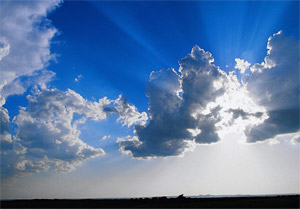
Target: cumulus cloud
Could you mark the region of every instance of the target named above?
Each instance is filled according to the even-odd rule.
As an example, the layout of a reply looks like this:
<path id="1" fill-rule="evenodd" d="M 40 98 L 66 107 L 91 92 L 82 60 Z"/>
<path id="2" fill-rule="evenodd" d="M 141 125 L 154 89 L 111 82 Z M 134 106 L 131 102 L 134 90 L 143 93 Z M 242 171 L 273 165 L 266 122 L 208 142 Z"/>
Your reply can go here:
<path id="1" fill-rule="evenodd" d="M 35 172 L 48 171 L 52 165 L 56 171 L 68 171 L 73 169 L 84 160 L 94 157 L 104 155 L 104 151 L 99 148 L 95 148 L 88 145 L 79 138 L 80 132 L 76 127 L 76 123 L 72 123 L 74 113 L 84 114 L 85 117 L 92 117 L 97 120 L 106 118 L 106 113 L 100 108 L 108 103 L 106 99 L 101 100 L 97 103 L 90 103 L 84 100 L 81 96 L 70 90 L 63 92 L 56 89 L 44 89 L 41 91 L 37 91 L 35 95 L 27 97 L 29 104 L 27 108 L 22 108 L 19 113 L 12 121 L 18 126 L 17 133 L 11 143 L 18 144 L 22 149 L 17 150 L 15 146 L 12 146 L 11 149 L 2 149 L 3 154 L 8 152 L 12 155 L 15 154 L 14 161 L 10 163 L 6 161 L 4 163 L 15 169 L 14 173 L 21 174 L 28 174 Z M 2 169 L 2 174 L 8 172 Z"/>
<path id="2" fill-rule="evenodd" d="M 146 112 L 139 113 L 136 107 L 132 105 L 121 95 L 115 100 L 110 100 L 105 97 L 96 102 L 88 101 L 72 90 L 63 91 L 48 88 L 47 84 L 56 74 L 46 68 L 55 57 L 50 50 L 51 41 L 57 32 L 56 28 L 51 25 L 51 21 L 46 18 L 47 13 L 60 5 L 60 0 L 52 1 L 6 1 L 1 4 L 1 10 L 0 63 L 1 67 L 0 86 L 0 110 L 1 122 L 0 126 L 1 148 L 1 178 L 17 175 L 24 175 L 53 169 L 59 172 L 71 171 L 85 160 L 104 155 L 104 150 L 93 147 L 82 141 L 77 126 L 89 120 L 105 120 L 109 114 L 118 114 L 118 120 L 123 126 L 144 125 L 148 119 Z M 33 95 L 27 95 L 28 107 L 21 107 L 19 114 L 10 120 L 8 110 L 4 107 L 7 96 L 24 93 L 29 87 L 33 87 L 34 91 Z M 16 127 L 15 133 L 10 130 L 11 121 Z M 83 77 L 79 74 L 73 81 L 77 82 Z M 74 120 L 74 114 L 80 115 L 79 119 Z"/>
<path id="3" fill-rule="evenodd" d="M 120 147 L 121 151 L 125 153 L 130 154 L 134 157 L 145 158 L 161 156 L 161 157 L 179 155 L 193 148 L 195 144 L 208 144 L 218 142 L 223 130 L 234 125 L 236 120 L 239 120 L 238 127 L 243 131 L 248 124 L 258 124 L 267 118 L 263 108 L 258 106 L 249 98 L 247 89 L 243 87 L 233 73 L 227 74 L 223 71 L 213 64 L 214 60 L 211 53 L 205 51 L 197 46 L 194 46 L 190 54 L 179 61 L 179 73 L 173 69 L 169 69 L 151 73 L 150 80 L 147 84 L 146 94 L 149 99 L 149 109 L 150 121 L 146 126 L 140 125 L 136 125 L 135 130 L 137 135 L 129 139 L 119 139 Z"/>
<path id="4" fill-rule="evenodd" d="M 138 158 L 160 157 L 180 155 L 192 148 L 197 144 L 207 144 L 217 142 L 226 134 L 232 132 L 239 132 L 244 135 L 247 142 L 256 142 L 274 138 L 280 135 L 294 133 L 291 143 L 299 143 L 299 42 L 291 37 L 287 37 L 280 31 L 269 38 L 267 46 L 267 55 L 261 64 L 256 63 L 251 68 L 251 74 L 244 77 L 241 83 L 234 72 L 226 73 L 213 64 L 214 59 L 211 54 L 196 46 L 192 49 L 191 53 L 179 61 L 179 73 L 172 69 L 163 70 L 151 73 L 150 80 L 147 85 L 146 94 L 149 99 L 149 109 L 150 120 L 147 125 L 137 125 L 134 130 L 137 135 L 130 138 L 118 140 L 122 152 Z M 243 73 L 250 67 L 250 63 L 237 58 L 235 67 Z"/>
<path id="5" fill-rule="evenodd" d="M 54 58 L 54 56 L 50 51 L 51 40 L 57 31 L 51 24 L 50 20 L 46 19 L 47 13 L 55 8 L 59 5 L 60 0 L 56 0 L 52 1 L 2 1 L 0 10 L 1 14 L 0 25 L 1 25 L 0 46 L 0 64 L 1 68 L 0 85 L 14 85 L 17 89 L 14 91 L 10 91 L 11 94 L 19 93 L 23 93 L 27 89 L 21 85 L 18 79 L 21 76 L 30 76 L 35 72 L 48 66 L 50 60 Z M 6 91 L 5 95 L 9 95 Z M 16 82 L 15 85 L 11 83 Z"/>
<path id="6" fill-rule="evenodd" d="M 251 64 L 249 62 L 239 58 L 236 58 L 235 60 L 236 62 L 235 69 L 239 69 L 241 74 L 244 74 L 246 70 L 250 67 Z"/>
<path id="7" fill-rule="evenodd" d="M 267 55 L 261 64 L 258 63 L 251 67 L 252 74 L 244 78 L 243 82 L 244 82 L 251 95 L 255 100 L 255 102 L 265 107 L 269 118 L 259 125 L 247 129 L 246 134 L 248 142 L 254 142 L 268 139 L 280 134 L 294 133 L 299 130 L 299 65 L 299 41 L 294 39 L 295 38 L 285 36 L 281 30 L 268 39 L 267 49 L 268 49 Z"/>
<path id="8" fill-rule="evenodd" d="M 46 89 L 36 89 L 36 93 L 27 96 L 28 102 L 28 107 L 22 107 L 13 121 L 17 126 L 16 135 L 14 135 L 12 140 L 8 125 L 9 121 L 7 111 L 3 108 L 1 109 L 1 134 L 7 138 L 1 138 L 1 142 L 6 143 L 6 147 L 2 147 L 1 154 L 3 158 L 1 165 L 3 175 L 13 172 L 19 175 L 30 174 L 34 172 L 38 172 L 47 171 L 52 168 L 56 171 L 61 172 L 66 172 L 72 170 L 79 165 L 85 160 L 106 154 L 103 149 L 93 147 L 84 142 L 80 138 L 80 132 L 77 127 L 79 123 L 83 123 L 88 119 L 97 121 L 106 119 L 109 114 L 119 114 L 119 121 L 124 125 L 130 126 L 136 124 L 146 124 L 142 117 L 147 113 L 138 113 L 136 108 L 120 97 L 115 100 L 110 100 L 105 97 L 96 101 L 89 101 L 85 99 L 80 95 L 72 90 L 62 91 L 55 89 Z M 78 119 L 74 119 L 74 113 L 82 116 Z M 10 160 L 6 158 L 9 156 Z"/>

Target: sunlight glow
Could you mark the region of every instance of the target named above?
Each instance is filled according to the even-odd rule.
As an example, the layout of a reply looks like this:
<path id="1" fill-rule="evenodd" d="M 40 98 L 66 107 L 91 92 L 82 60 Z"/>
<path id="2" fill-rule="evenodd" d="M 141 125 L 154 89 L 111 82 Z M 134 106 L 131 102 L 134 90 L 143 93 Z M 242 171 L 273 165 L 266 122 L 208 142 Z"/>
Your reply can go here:
<path id="1" fill-rule="evenodd" d="M 216 90 L 220 89 L 221 87 L 225 85 L 227 90 L 223 95 L 218 97 L 215 101 L 208 103 L 204 109 L 196 111 L 191 115 L 196 119 L 198 114 L 202 114 L 207 115 L 211 113 L 214 108 L 218 107 L 220 108 L 219 112 L 221 117 L 220 121 L 215 125 L 219 129 L 218 133 L 219 137 L 224 138 L 225 135 L 232 133 L 238 133 L 243 134 L 247 126 L 252 126 L 260 124 L 268 118 L 265 108 L 256 104 L 250 96 L 245 86 L 240 83 L 235 73 L 233 71 L 226 75 L 227 82 L 220 80 L 214 82 L 214 86 Z M 234 109 L 238 111 L 237 115 L 233 114 Z M 246 137 L 242 137 L 244 141 Z"/>

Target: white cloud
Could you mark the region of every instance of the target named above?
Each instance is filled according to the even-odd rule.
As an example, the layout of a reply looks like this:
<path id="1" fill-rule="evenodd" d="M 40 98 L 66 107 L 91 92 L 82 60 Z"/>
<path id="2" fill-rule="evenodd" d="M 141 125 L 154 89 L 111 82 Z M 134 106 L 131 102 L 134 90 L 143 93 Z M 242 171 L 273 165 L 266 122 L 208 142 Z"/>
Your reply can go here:
<path id="1" fill-rule="evenodd" d="M 52 1 L 2 1 L 0 10 L 1 14 L 0 25 L 1 25 L 0 46 L 0 64 L 1 68 L 0 85 L 12 85 L 13 82 L 21 76 L 31 76 L 36 71 L 43 69 L 48 65 L 50 60 L 54 58 L 54 56 L 50 51 L 51 40 L 57 31 L 46 18 L 47 13 L 57 7 L 61 1 L 56 0 Z M 18 93 L 22 93 L 27 89 L 20 85 L 13 84 L 17 89 L 9 93 L 5 92 L 3 93 L 7 95 Z"/>
<path id="2" fill-rule="evenodd" d="M 10 50 L 10 45 L 3 40 L 0 40 L 0 61 L 9 54 Z"/>
<path id="3" fill-rule="evenodd" d="M 2 143 L 12 143 L 11 135 L 10 132 L 9 123 L 9 119 L 8 110 L 0 106 L 0 139 L 1 147 L 6 146 Z"/>
<path id="4" fill-rule="evenodd" d="M 58 171 L 70 171 L 87 159 L 103 155 L 104 150 L 90 146 L 80 139 L 80 132 L 77 128 L 78 124 L 84 123 L 88 120 L 104 120 L 110 114 L 117 114 L 120 122 L 128 127 L 137 124 L 144 125 L 148 118 L 145 112 L 139 113 L 136 107 L 130 104 L 121 96 L 116 100 L 110 100 L 105 97 L 96 102 L 88 101 L 72 90 L 62 91 L 55 89 L 48 89 L 46 84 L 53 79 L 55 73 L 46 69 L 49 64 L 56 56 L 50 52 L 50 44 L 57 31 L 46 17 L 47 13 L 60 5 L 60 0 L 53 1 L 5 1 L 1 3 L 1 16 L 0 57 L 1 73 L 0 80 L 1 148 L 1 177 L 5 178 L 14 175 L 25 175 L 35 172 L 47 171 L 51 169 Z M 8 96 L 16 94 L 23 94 L 32 85 L 36 93 L 27 96 L 29 105 L 20 109 L 19 113 L 13 120 L 17 127 L 15 136 L 11 134 L 8 110 L 2 107 L 5 103 Z M 74 81 L 78 82 L 84 76 L 78 75 Z M 76 121 L 73 117 L 74 113 L 81 115 Z"/>
<path id="5" fill-rule="evenodd" d="M 106 135 L 102 137 L 101 140 L 106 140 L 111 138 L 111 135 Z"/>
<path id="6" fill-rule="evenodd" d="M 44 70 L 40 70 L 33 73 L 29 76 L 22 76 L 17 78 L 13 81 L 9 83 L 4 82 L 4 83 L 0 88 L 0 93 L 1 97 L 5 100 L 9 95 L 22 94 L 26 91 L 27 88 L 32 87 L 39 86 L 42 88 L 46 88 L 47 83 L 51 81 L 55 76 L 55 73 L 51 71 L 42 69 Z M 6 104 L 4 102 L 2 105 Z"/>
<path id="7" fill-rule="evenodd" d="M 83 77 L 81 74 L 79 75 L 75 78 L 74 77 L 74 82 L 76 82 L 76 83 L 80 81 Z"/>
<path id="8" fill-rule="evenodd" d="M 293 145 L 294 144 L 300 143 L 300 132 L 298 132 L 292 137 L 291 141 Z"/>
<path id="9" fill-rule="evenodd" d="M 29 104 L 27 108 L 22 108 L 19 113 L 12 121 L 18 126 L 16 134 L 13 141 L 19 144 L 26 149 L 25 153 L 19 154 L 18 158 L 15 163 L 16 172 L 22 174 L 28 174 L 35 172 L 46 171 L 53 166 L 56 171 L 68 171 L 73 169 L 80 164 L 84 160 L 104 155 L 104 151 L 99 148 L 95 148 L 86 144 L 79 138 L 80 132 L 77 128 L 73 120 L 74 113 L 82 114 L 86 117 L 95 120 L 106 119 L 106 114 L 102 107 L 109 103 L 102 100 L 98 102 L 89 102 L 85 100 L 78 94 L 71 90 L 64 92 L 54 89 L 44 89 L 41 91 L 37 91 L 35 95 L 31 95 L 27 96 Z M 14 147 L 13 151 L 17 152 Z"/>
<path id="10" fill-rule="evenodd" d="M 128 128 L 129 127 L 136 124 L 141 125 L 145 125 L 148 119 L 147 113 L 144 112 L 140 113 L 139 113 L 137 109 L 134 105 L 130 105 L 127 100 L 122 97 L 122 95 L 120 95 L 118 99 L 114 101 L 114 104 L 118 105 L 115 108 L 116 113 L 119 115 L 118 121 L 121 121 L 124 127 L 126 124 Z"/>
<path id="11" fill-rule="evenodd" d="M 236 58 L 235 60 L 236 62 L 235 69 L 239 69 L 241 74 L 244 74 L 246 70 L 250 67 L 251 64 L 249 62 L 239 58 Z"/>
<path id="12" fill-rule="evenodd" d="M 18 175 L 27 175 L 36 172 L 48 171 L 50 169 L 60 172 L 66 172 L 74 169 L 78 166 L 85 160 L 104 155 L 104 150 L 100 148 L 95 148 L 83 142 L 80 136 L 80 132 L 77 128 L 77 124 L 84 123 L 88 119 L 97 121 L 106 119 L 109 114 L 119 114 L 119 119 L 123 125 L 130 126 L 136 124 L 144 124 L 143 120 L 147 119 L 146 113 L 138 113 L 136 108 L 131 105 L 120 96 L 117 100 L 110 100 L 105 97 L 97 101 L 89 101 L 70 89 L 64 92 L 57 89 L 50 89 L 44 88 L 40 90 L 37 88 L 35 94 L 26 96 L 29 102 L 28 107 L 22 107 L 13 121 L 17 126 L 16 133 L 11 140 L 7 110 L 2 108 L 0 113 L 2 114 L 1 131 L 1 135 L 6 136 L 5 141 L 1 140 L 1 144 L 6 145 L 2 147 L 1 154 L 2 159 L 1 166 L 3 175 L 6 176 L 13 172 Z M 79 119 L 74 119 L 74 113 L 81 115 Z M 11 170 L 12 166 L 15 170 Z"/>

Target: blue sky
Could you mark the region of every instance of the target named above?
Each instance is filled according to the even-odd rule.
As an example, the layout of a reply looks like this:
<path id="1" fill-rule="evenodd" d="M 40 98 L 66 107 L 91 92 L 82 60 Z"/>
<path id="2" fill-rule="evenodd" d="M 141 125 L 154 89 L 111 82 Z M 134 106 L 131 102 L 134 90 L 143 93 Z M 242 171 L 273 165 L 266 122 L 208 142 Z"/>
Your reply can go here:
<path id="1" fill-rule="evenodd" d="M 196 44 L 213 54 L 216 65 L 226 70 L 225 66 L 230 65 L 232 70 L 235 64 L 234 58 L 239 57 L 253 63 L 262 61 L 266 53 L 266 43 L 269 36 L 281 30 L 295 37 L 299 37 L 298 2 L 279 1 L 275 2 L 247 2 L 243 1 L 237 2 L 187 2 L 105 2 L 98 1 L 86 2 L 67 2 L 49 16 L 55 26 L 62 33 L 53 40 L 57 41 L 52 46 L 53 52 L 59 54 L 58 62 L 49 67 L 56 72 L 58 80 L 52 83 L 60 89 L 72 88 L 88 98 L 112 95 L 116 97 L 122 92 L 129 100 L 143 111 L 147 111 L 147 99 L 144 95 L 145 91 L 145 83 L 149 78 L 149 74 L 153 71 L 171 67 L 178 68 L 178 60 L 183 57 Z M 72 79 L 81 73 L 84 77 L 79 85 L 75 84 Z M 89 92 L 79 87 L 89 84 Z M 64 82 L 60 81 L 64 77 Z"/>
<path id="2" fill-rule="evenodd" d="M 0 85 L 1 125 L 1 177 L 4 183 L 1 187 L 2 198 L 46 198 L 119 197 L 170 195 L 233 194 L 299 193 L 299 116 L 299 70 L 299 1 L 140 1 L 2 1 L 1 22 L 2 27 L 0 39 L 1 75 Z M 227 183 L 241 182 L 230 190 Z M 43 193 L 38 192 L 47 184 L 50 188 Z M 160 192 L 154 187 L 163 184 Z M 258 184 L 263 186 L 254 188 Z"/>

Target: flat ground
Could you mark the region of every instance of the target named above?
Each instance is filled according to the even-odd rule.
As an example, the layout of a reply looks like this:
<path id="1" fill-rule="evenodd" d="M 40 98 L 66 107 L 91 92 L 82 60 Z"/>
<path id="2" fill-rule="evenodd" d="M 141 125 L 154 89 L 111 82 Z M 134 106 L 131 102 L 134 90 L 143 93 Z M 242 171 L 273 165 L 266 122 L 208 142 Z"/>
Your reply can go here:
<path id="1" fill-rule="evenodd" d="M 300 202 L 300 195 L 290 195 L 288 196 L 280 196 L 238 197 L 209 198 L 186 198 L 182 196 L 175 198 L 160 197 L 150 198 L 115 199 L 83 199 L 75 200 L 53 199 L 16 200 L 1 201 L 1 208 L 299 208 Z"/>

